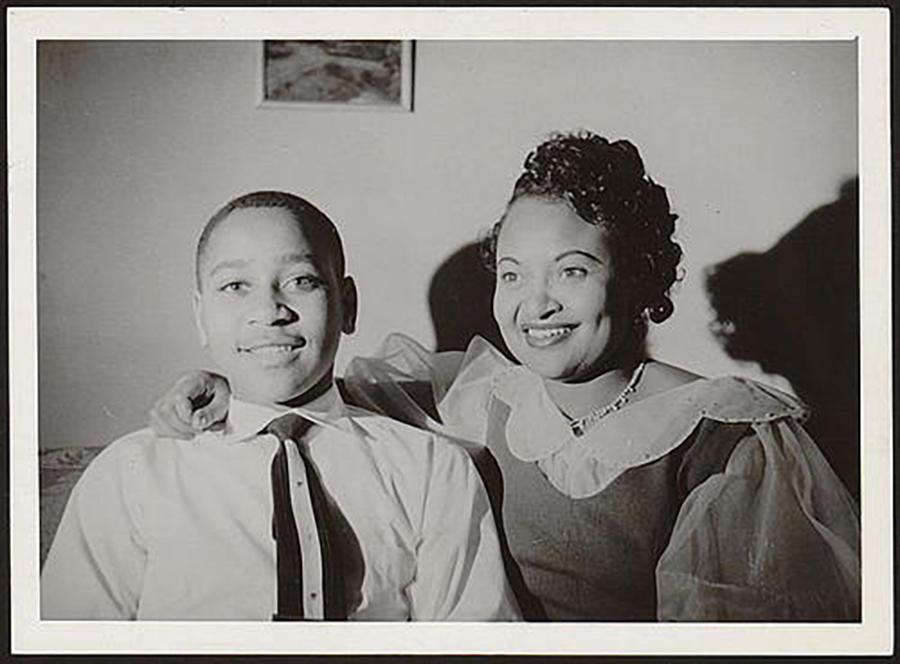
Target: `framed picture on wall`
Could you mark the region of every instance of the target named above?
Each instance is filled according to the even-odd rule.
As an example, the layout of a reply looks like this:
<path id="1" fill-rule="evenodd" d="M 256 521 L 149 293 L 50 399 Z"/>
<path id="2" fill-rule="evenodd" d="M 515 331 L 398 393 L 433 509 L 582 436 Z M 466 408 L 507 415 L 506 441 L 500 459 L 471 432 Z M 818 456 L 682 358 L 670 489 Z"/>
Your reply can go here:
<path id="1" fill-rule="evenodd" d="M 413 42 L 409 40 L 266 40 L 261 43 L 259 59 L 260 67 L 259 93 L 261 106 L 277 108 L 412 111 L 413 52 Z"/>

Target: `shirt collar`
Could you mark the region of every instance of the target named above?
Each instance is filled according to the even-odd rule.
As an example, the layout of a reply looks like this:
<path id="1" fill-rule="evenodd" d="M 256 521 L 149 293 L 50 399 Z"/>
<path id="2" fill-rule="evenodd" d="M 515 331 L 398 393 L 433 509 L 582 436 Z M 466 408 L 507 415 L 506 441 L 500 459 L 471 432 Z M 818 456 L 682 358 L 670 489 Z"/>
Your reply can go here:
<path id="1" fill-rule="evenodd" d="M 255 436 L 273 420 L 290 412 L 295 412 L 320 425 L 326 426 L 346 414 L 346 407 L 335 385 L 332 385 L 326 393 L 301 407 L 296 408 L 276 407 L 252 403 L 235 398 L 231 399 L 224 431 L 222 432 L 230 442 L 240 442 Z"/>

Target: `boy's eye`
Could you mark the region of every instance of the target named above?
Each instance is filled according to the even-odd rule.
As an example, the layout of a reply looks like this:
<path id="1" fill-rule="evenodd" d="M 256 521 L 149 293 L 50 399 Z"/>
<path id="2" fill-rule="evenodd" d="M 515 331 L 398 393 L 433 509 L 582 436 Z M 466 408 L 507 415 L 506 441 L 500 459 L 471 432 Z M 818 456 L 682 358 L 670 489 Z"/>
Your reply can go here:
<path id="1" fill-rule="evenodd" d="M 500 281 L 507 283 L 513 283 L 519 280 L 519 276 L 516 272 L 506 271 L 505 272 L 501 272 L 500 277 Z"/>
<path id="2" fill-rule="evenodd" d="M 323 283 L 322 279 L 314 275 L 298 275 L 287 280 L 284 285 L 284 289 L 294 291 L 301 291 L 303 292 L 317 289 L 322 286 Z"/>
<path id="3" fill-rule="evenodd" d="M 220 286 L 218 290 L 222 292 L 231 293 L 241 293 L 246 291 L 248 287 L 247 283 L 243 281 L 230 281 Z"/>

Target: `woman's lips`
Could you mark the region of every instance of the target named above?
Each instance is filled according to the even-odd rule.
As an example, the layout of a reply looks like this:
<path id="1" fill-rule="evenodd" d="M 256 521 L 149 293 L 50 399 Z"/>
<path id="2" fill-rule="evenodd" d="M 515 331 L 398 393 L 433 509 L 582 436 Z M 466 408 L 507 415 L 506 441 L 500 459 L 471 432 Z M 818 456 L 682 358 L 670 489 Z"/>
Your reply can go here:
<path id="1" fill-rule="evenodd" d="M 568 338 L 578 325 L 572 324 L 566 324 L 564 325 L 527 325 L 522 328 L 523 335 L 527 345 L 537 348 L 541 348 L 554 345 Z"/>

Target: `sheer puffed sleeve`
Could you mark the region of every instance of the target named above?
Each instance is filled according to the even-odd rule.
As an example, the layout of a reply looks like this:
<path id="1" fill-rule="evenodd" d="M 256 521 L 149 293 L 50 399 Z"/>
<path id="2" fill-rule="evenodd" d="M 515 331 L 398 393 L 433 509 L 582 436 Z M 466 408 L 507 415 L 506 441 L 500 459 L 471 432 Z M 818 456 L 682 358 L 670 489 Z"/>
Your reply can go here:
<path id="1" fill-rule="evenodd" d="M 670 541 L 657 566 L 658 616 L 661 620 L 725 621 L 854 621 L 860 619 L 859 517 L 855 503 L 796 418 L 788 416 L 770 420 L 749 422 L 748 432 L 734 448 L 723 470 L 702 479 L 688 494 L 679 513 Z"/>
<path id="2" fill-rule="evenodd" d="M 373 357 L 352 359 L 345 372 L 342 387 L 346 400 L 355 405 L 457 440 L 483 444 L 487 422 L 487 407 L 495 375 L 514 366 L 486 341 L 479 337 L 474 338 L 465 353 L 456 351 L 430 352 L 411 338 L 401 334 L 391 334 Z"/>

